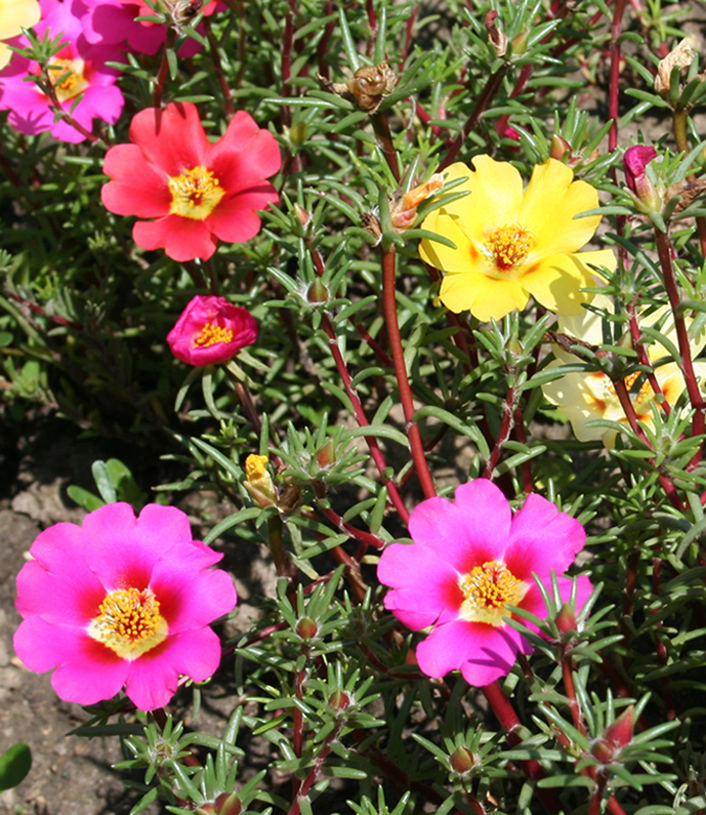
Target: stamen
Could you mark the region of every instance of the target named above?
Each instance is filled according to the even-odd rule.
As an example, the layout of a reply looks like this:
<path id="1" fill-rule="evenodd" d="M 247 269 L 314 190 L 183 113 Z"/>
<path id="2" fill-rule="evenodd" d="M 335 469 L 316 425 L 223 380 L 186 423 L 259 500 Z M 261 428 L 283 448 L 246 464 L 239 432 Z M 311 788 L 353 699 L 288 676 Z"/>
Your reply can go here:
<path id="1" fill-rule="evenodd" d="M 215 325 L 209 322 L 205 324 L 199 333 L 195 335 L 192 342 L 194 347 L 209 347 L 219 342 L 229 343 L 233 340 L 234 332 L 230 329 Z"/>
<path id="2" fill-rule="evenodd" d="M 199 165 L 167 180 L 172 199 L 169 213 L 196 220 L 203 220 L 209 216 L 225 194 L 225 190 L 221 186 L 218 179 L 211 170 Z"/>
<path id="3" fill-rule="evenodd" d="M 79 58 L 73 59 L 53 58 L 50 65 L 47 69 L 47 75 L 53 85 L 57 98 L 62 102 L 76 97 L 90 85 L 84 76 L 84 61 Z"/>
<path id="4" fill-rule="evenodd" d="M 90 623 L 88 632 L 91 637 L 103 643 L 121 657 L 130 660 L 134 659 L 160 644 L 167 637 L 168 627 L 160 612 L 160 604 L 150 589 L 140 590 L 131 587 L 125 590 L 119 590 L 108 593 L 100 605 L 98 614 Z"/>
<path id="5" fill-rule="evenodd" d="M 499 627 L 507 615 L 506 606 L 517 605 L 526 594 L 528 587 L 520 580 L 500 561 L 491 560 L 473 568 L 470 573 L 460 576 L 459 586 L 465 598 L 461 608 L 461 617 L 470 621 L 487 623 Z"/>
<path id="6" fill-rule="evenodd" d="M 485 241 L 485 246 L 494 261 L 497 271 L 507 274 L 512 271 L 526 259 L 530 251 L 534 248 L 536 241 L 533 234 L 519 224 L 513 223 L 494 230 L 486 234 Z"/>

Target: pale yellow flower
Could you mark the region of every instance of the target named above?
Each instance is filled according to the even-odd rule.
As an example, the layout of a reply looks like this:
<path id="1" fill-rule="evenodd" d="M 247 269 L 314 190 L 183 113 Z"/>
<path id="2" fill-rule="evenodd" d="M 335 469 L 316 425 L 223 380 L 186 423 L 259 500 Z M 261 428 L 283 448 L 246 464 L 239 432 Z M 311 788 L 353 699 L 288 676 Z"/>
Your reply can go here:
<path id="1" fill-rule="evenodd" d="M 451 311 L 457 313 L 468 310 L 480 320 L 500 319 L 513 310 L 525 308 L 530 296 L 552 312 L 575 315 L 591 297 L 579 290 L 596 284 L 590 265 L 614 269 L 617 261 L 611 250 L 578 252 L 592 237 L 601 219 L 600 215 L 576 217 L 599 206 L 597 190 L 585 181 L 575 180 L 571 169 L 554 158 L 536 166 L 526 190 L 519 172 L 512 164 L 481 155 L 473 158 L 473 170 L 461 162 L 453 164 L 445 172 L 446 183 L 465 178 L 452 192 L 468 191 L 468 195 L 444 205 L 430 213 L 420 227 L 453 241 L 455 249 L 427 238 L 420 242 L 419 252 L 424 261 L 444 272 L 438 299 Z"/>
<path id="2" fill-rule="evenodd" d="M 587 426 L 590 421 L 601 420 L 617 422 L 628 428 L 629 424 L 612 382 L 608 375 L 600 371 L 572 372 L 541 387 L 548 401 L 560 408 L 570 422 L 575 436 L 581 443 L 602 438 L 605 447 L 612 448 L 615 444 L 617 430 L 603 426 Z M 685 382 L 680 368 L 670 357 L 666 348 L 657 341 L 647 347 L 648 357 L 655 367 L 655 377 L 668 404 L 673 406 L 685 388 Z M 579 316 L 559 319 L 557 331 L 596 346 L 605 344 L 603 317 L 585 308 Z M 653 424 L 653 409 L 661 409 L 649 381 L 637 371 L 624 379 L 638 420 L 650 428 Z M 671 314 L 664 319 L 669 308 L 665 307 L 637 320 L 642 328 L 660 325 L 659 332 L 676 347 L 677 339 Z M 581 361 L 579 357 L 556 346 L 554 350 L 556 360 L 547 365 L 548 369 Z M 593 304 L 609 312 L 613 311 L 612 301 L 602 295 L 596 295 Z M 696 356 L 706 344 L 706 333 L 690 344 L 692 357 Z M 694 367 L 698 379 L 706 378 L 706 362 L 695 362 Z M 635 387 L 641 376 L 643 380 L 639 388 Z"/>
<path id="3" fill-rule="evenodd" d="M 4 68 L 9 63 L 13 53 L 3 42 L 21 34 L 21 28 L 30 28 L 40 20 L 40 9 L 37 0 L 0 0 L 0 68 Z"/>

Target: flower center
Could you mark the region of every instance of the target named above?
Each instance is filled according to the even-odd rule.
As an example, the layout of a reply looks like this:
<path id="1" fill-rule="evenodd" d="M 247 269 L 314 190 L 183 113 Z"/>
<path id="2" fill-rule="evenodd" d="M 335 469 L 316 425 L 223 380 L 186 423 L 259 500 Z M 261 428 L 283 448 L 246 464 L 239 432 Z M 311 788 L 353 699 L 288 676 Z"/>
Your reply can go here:
<path id="1" fill-rule="evenodd" d="M 202 329 L 193 339 L 193 347 L 209 347 L 219 342 L 230 343 L 233 339 L 234 333 L 231 329 L 215 325 L 209 322 L 204 325 Z"/>
<path id="2" fill-rule="evenodd" d="M 536 241 L 532 233 L 517 223 L 512 223 L 486 233 L 485 240 L 485 246 L 490 259 L 494 261 L 497 271 L 506 275 L 511 272 L 526 259 L 530 251 L 534 248 Z"/>
<path id="3" fill-rule="evenodd" d="M 654 398 L 654 392 L 649 381 L 646 377 L 637 391 L 633 390 L 634 385 L 643 374 L 636 372 L 624 378 L 624 383 L 639 419 L 650 416 L 649 404 Z M 592 378 L 595 385 L 592 389 L 594 404 L 601 414 L 605 414 L 610 408 L 619 404 L 614 384 L 606 374 L 601 372 L 595 372 Z M 627 422 L 627 417 L 618 419 Z"/>
<path id="4" fill-rule="evenodd" d="M 460 617 L 468 621 L 485 623 L 496 626 L 503 626 L 503 618 L 509 616 L 506 609 L 507 605 L 517 605 L 527 593 L 528 587 L 520 580 L 501 562 L 491 560 L 473 568 L 470 573 L 460 576 L 458 584 L 465 597 L 460 610 Z"/>
<path id="5" fill-rule="evenodd" d="M 197 166 L 177 176 L 169 177 L 168 184 L 172 199 L 169 213 L 196 220 L 203 220 L 207 218 L 222 199 L 225 193 L 214 173 L 202 166 Z"/>
<path id="6" fill-rule="evenodd" d="M 108 593 L 99 607 L 99 613 L 89 624 L 88 633 L 94 639 L 104 644 L 123 659 L 133 660 L 160 644 L 167 637 L 168 629 L 167 623 L 160 613 L 160 605 L 150 589 L 140 590 L 133 588 Z"/>
<path id="7" fill-rule="evenodd" d="M 53 58 L 51 63 L 47 70 L 48 77 L 54 87 L 58 100 L 62 102 L 74 98 L 85 90 L 90 85 L 84 76 L 84 60 L 79 58 L 72 59 L 58 58 Z"/>

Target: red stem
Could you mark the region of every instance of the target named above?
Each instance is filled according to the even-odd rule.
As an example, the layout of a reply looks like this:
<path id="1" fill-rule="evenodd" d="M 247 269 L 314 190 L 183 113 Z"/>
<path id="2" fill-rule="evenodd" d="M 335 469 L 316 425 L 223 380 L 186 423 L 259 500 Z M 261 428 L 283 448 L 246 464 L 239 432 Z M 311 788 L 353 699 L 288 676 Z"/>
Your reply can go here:
<path id="1" fill-rule="evenodd" d="M 613 119 L 609 135 L 609 142 L 608 146 L 609 152 L 615 151 L 618 141 L 619 92 L 620 50 L 620 45 L 618 41 L 622 27 L 622 19 L 626 4 L 626 0 L 616 0 L 611 25 L 610 70 L 609 105 L 609 118 Z"/>
<path id="2" fill-rule="evenodd" d="M 369 424 L 359 397 L 356 391 L 352 386 L 352 381 L 339 347 L 335 331 L 328 315 L 323 315 L 322 326 L 329 339 L 329 345 L 347 394 L 352 404 L 356 420 L 360 427 L 367 427 Z M 377 440 L 374 436 L 365 436 L 372 457 L 386 485 L 390 499 L 405 524 L 409 521 L 409 514 L 393 480 L 384 476 L 387 465 Z"/>
<path id="3" fill-rule="evenodd" d="M 413 417 L 415 412 L 410 385 L 406 369 L 397 315 L 395 274 L 396 266 L 396 252 L 393 246 L 383 253 L 383 308 L 402 407 L 404 413 L 411 452 L 421 485 L 426 498 L 435 497 L 436 491 L 426 458 L 419 428 Z"/>

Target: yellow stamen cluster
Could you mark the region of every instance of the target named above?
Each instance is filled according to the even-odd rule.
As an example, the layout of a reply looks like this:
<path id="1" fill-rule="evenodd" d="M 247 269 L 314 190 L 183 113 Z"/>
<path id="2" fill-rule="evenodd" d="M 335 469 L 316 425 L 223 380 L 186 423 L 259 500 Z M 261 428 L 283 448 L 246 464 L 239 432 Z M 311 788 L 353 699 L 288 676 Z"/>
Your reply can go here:
<path id="1" fill-rule="evenodd" d="M 208 217 L 224 196 L 225 192 L 218 179 L 212 171 L 199 165 L 191 169 L 185 170 L 182 174 L 168 178 L 168 185 L 172 198 L 169 213 L 196 220 L 203 220 Z"/>
<path id="2" fill-rule="evenodd" d="M 84 61 L 80 59 L 68 59 L 54 58 L 47 70 L 48 77 L 54 87 L 57 98 L 62 102 L 76 97 L 88 87 L 88 83 L 83 74 Z"/>
<path id="3" fill-rule="evenodd" d="M 167 637 L 167 624 L 160 612 L 160 604 L 150 589 L 140 590 L 132 587 L 127 589 L 114 591 L 107 594 L 99 607 L 99 613 L 91 622 L 89 629 L 90 636 L 106 645 L 123 658 L 134 659 L 162 642 Z"/>
<path id="4" fill-rule="evenodd" d="M 524 262 L 530 252 L 536 244 L 536 240 L 531 232 L 517 223 L 512 223 L 496 229 L 486 234 L 484 242 L 487 249 L 492 256 L 496 267 L 499 272 L 506 273 L 511 272 L 515 267 Z"/>
<path id="5" fill-rule="evenodd" d="M 482 622 L 497 626 L 503 625 L 503 618 L 507 616 L 506 607 L 510 605 L 517 605 L 527 593 L 527 586 L 513 574 L 506 565 L 498 561 L 491 560 L 473 568 L 470 572 L 460 577 L 459 586 L 465 597 L 461 609 L 461 616 L 469 621 Z"/>
<path id="6" fill-rule="evenodd" d="M 195 335 L 192 342 L 194 347 L 209 347 L 219 342 L 230 343 L 233 339 L 234 333 L 231 329 L 215 325 L 209 322 L 205 324 L 199 333 Z"/>

